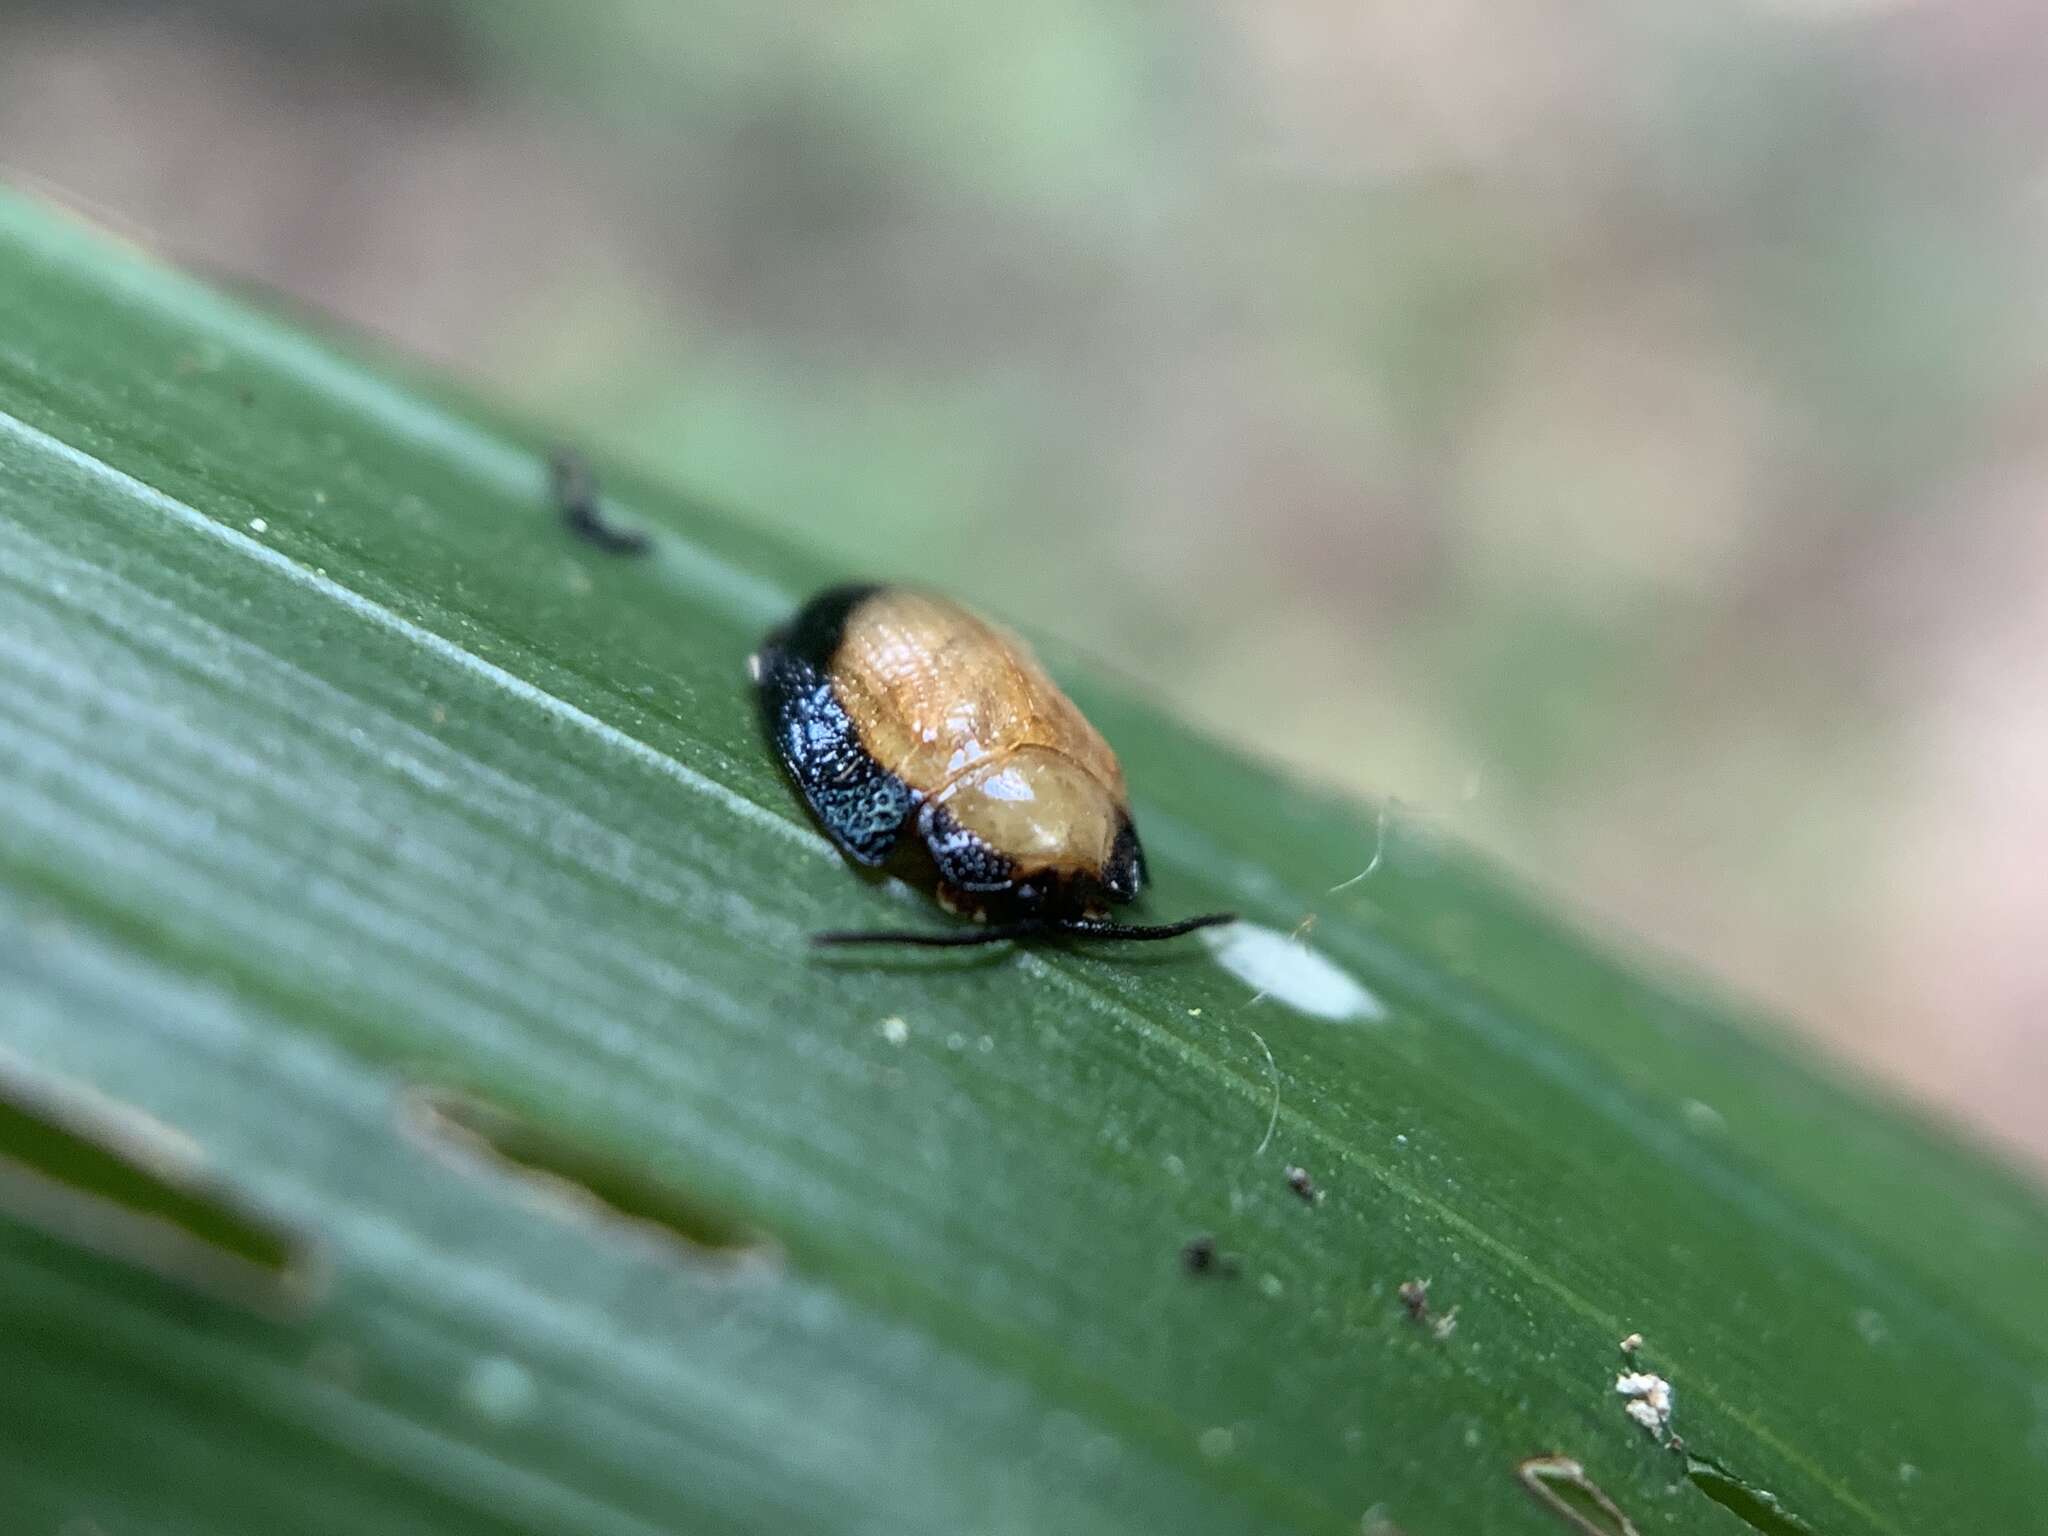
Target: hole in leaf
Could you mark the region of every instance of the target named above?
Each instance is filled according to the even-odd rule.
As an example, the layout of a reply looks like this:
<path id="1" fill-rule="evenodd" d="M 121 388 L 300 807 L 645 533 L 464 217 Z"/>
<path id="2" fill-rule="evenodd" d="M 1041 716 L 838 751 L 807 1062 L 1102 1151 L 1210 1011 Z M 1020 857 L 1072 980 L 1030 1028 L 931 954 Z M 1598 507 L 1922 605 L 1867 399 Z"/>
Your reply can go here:
<path id="1" fill-rule="evenodd" d="M 1588 1478 L 1581 1463 L 1560 1454 L 1527 1459 L 1518 1465 L 1519 1478 L 1536 1499 L 1574 1529 L 1590 1536 L 1641 1536 L 1629 1519 L 1598 1486 Z"/>
<path id="2" fill-rule="evenodd" d="M 1714 1461 L 1688 1455 L 1686 1465 L 1687 1476 L 1705 1495 L 1766 1536 L 1814 1536 L 1813 1527 L 1784 1508 L 1774 1493 L 1748 1484 Z"/>
<path id="3" fill-rule="evenodd" d="M 776 1260 L 779 1249 L 765 1234 L 672 1183 L 650 1176 L 609 1154 L 579 1144 L 503 1108 L 458 1091 L 415 1086 L 403 1097 L 401 1114 L 406 1125 L 429 1146 L 513 1175 L 551 1211 L 633 1229 L 672 1250 L 680 1246 L 692 1259 L 733 1264 Z"/>
<path id="4" fill-rule="evenodd" d="M 0 1075 L 0 1208 L 18 1220 L 80 1247 L 131 1264 L 226 1301 L 272 1316 L 296 1314 L 317 1294 L 320 1270 L 315 1250 L 293 1233 L 246 1209 L 209 1177 L 196 1142 L 140 1111 L 84 1090 Z"/>

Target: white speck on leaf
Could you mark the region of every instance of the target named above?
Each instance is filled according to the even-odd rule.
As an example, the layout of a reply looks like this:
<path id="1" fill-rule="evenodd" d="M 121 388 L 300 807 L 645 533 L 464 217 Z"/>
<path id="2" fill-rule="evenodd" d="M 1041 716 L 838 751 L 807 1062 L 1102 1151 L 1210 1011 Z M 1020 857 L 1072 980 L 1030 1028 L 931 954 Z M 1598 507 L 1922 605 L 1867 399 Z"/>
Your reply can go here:
<path id="1" fill-rule="evenodd" d="M 1334 1021 L 1383 1019 L 1387 1012 L 1380 1000 L 1353 977 L 1301 939 L 1258 924 L 1243 922 L 1203 931 L 1202 939 L 1220 964 L 1257 993 L 1310 1016 Z"/>
<path id="2" fill-rule="evenodd" d="M 1657 1374 L 1646 1372 L 1628 1372 L 1617 1375 L 1614 1391 L 1627 1399 L 1623 1409 L 1631 1419 L 1660 1440 L 1667 1432 L 1674 1405 L 1674 1391 L 1669 1381 Z"/>
<path id="3" fill-rule="evenodd" d="M 493 1356 L 477 1361 L 463 1382 L 462 1394 L 469 1407 L 480 1416 L 494 1423 L 510 1423 L 525 1417 L 534 1406 L 539 1395 L 530 1372 L 518 1363 L 503 1356 Z"/>
<path id="4" fill-rule="evenodd" d="M 1713 1106 L 1697 1099 L 1686 1099 L 1681 1106 L 1681 1113 L 1686 1125 L 1696 1133 L 1704 1135 L 1711 1135 L 1725 1132 L 1727 1125 L 1725 1117 Z"/>
<path id="5" fill-rule="evenodd" d="M 883 1039 L 891 1045 L 900 1046 L 906 1043 L 909 1037 L 909 1029 L 905 1020 L 899 1016 L 890 1016 L 882 1020 L 878 1028 Z"/>

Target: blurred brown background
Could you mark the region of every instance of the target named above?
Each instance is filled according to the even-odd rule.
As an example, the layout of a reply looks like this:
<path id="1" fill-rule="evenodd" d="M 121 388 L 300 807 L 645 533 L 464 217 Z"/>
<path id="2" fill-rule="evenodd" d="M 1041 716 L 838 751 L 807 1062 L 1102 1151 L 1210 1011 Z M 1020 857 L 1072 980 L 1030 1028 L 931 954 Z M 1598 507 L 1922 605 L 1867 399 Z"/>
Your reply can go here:
<path id="1" fill-rule="evenodd" d="M 1588 912 L 1738 982 L 1899 1088 L 2048 1168 L 2048 335 L 2048 28 L 2033 0 L 1773 0 L 1668 8 L 1605 0 L 1203 0 L 1181 7 L 642 0 L 0 1 L 0 177 L 61 193 L 190 259 L 267 280 L 454 366 L 497 394 L 869 572 L 920 575 L 1074 637 L 1223 733 L 1458 829 Z"/>

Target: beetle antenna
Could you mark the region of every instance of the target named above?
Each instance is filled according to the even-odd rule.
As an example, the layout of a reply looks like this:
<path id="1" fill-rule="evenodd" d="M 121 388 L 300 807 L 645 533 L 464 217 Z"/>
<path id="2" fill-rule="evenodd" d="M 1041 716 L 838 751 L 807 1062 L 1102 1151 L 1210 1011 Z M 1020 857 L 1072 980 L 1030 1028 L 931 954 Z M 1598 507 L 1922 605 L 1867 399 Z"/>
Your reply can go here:
<path id="1" fill-rule="evenodd" d="M 914 930 L 830 931 L 812 935 L 813 946 L 824 947 L 897 944 L 924 947 L 967 947 L 1039 936 L 1051 930 L 1043 923 L 1029 922 L 945 931 Z"/>
<path id="2" fill-rule="evenodd" d="M 947 931 L 913 930 L 872 930 L 830 931 L 813 934 L 811 942 L 818 947 L 897 945 L 937 948 L 969 947 L 1050 935 L 1098 941 L 1155 941 L 1175 938 L 1194 931 L 1237 921 L 1237 913 L 1215 912 L 1160 925 L 1123 924 L 1100 920 L 1031 921 Z"/>
<path id="3" fill-rule="evenodd" d="M 1214 912 L 1159 925 L 1124 924 L 1108 921 L 1071 920 L 1052 925 L 1052 931 L 1076 938 L 1117 941 L 1154 941 L 1174 938 L 1194 931 L 1237 921 L 1237 914 L 1232 912 Z"/>

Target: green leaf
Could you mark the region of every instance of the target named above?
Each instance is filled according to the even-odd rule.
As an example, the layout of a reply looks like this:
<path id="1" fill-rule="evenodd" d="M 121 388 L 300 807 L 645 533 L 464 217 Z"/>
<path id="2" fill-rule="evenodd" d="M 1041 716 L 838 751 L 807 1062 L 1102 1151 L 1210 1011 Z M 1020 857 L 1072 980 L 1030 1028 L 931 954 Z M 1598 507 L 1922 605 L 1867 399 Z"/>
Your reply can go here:
<path id="1" fill-rule="evenodd" d="M 945 920 L 901 887 L 858 879 L 810 828 L 759 740 L 743 664 L 758 635 L 828 572 L 662 489 L 615 480 L 618 516 L 656 532 L 651 558 L 619 561 L 569 539 L 547 508 L 539 442 L 457 396 L 221 298 L 33 205 L 0 200 L 0 1205 L 0 1377 L 11 1385 L 0 1485 L 10 1531 L 187 1532 L 1521 1532 L 1620 1513 L 1640 1531 L 2021 1532 L 2048 1507 L 2048 1216 L 2034 1191 L 1903 1115 L 1835 1082 L 1712 997 L 1601 953 L 1452 845 L 1236 758 L 1049 652 L 1124 757 L 1157 875 L 1156 916 L 1230 904 L 1258 926 L 1210 944 L 833 958 L 805 946 L 818 927 Z M 1669 1378 L 1680 1455 L 1628 1420 L 1614 1379 L 1625 1366 Z M 204 1285 L 192 1243 L 241 1254 L 240 1286 Z M 1540 1456 L 1585 1477 L 1540 1502 L 1519 1468 Z M 1206 1232 L 1222 1261 L 1192 1274 L 1182 1245 Z"/>

